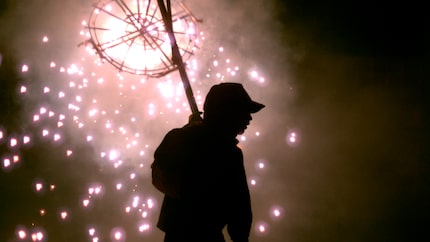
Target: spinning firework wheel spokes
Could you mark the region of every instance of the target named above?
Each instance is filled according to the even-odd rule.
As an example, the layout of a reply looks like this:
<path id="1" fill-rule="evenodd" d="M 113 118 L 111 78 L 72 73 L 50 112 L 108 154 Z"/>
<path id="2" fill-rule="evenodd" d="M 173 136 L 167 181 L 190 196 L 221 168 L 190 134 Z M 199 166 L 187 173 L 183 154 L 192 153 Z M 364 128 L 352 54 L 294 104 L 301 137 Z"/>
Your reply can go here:
<path id="1" fill-rule="evenodd" d="M 146 0 L 100 0 L 94 7 L 94 11 L 91 13 L 88 25 L 91 41 L 97 53 L 105 60 L 117 68 L 118 70 L 134 74 L 145 75 L 153 77 L 159 77 L 178 69 L 172 60 L 172 49 L 169 37 L 156 1 Z M 189 59 L 197 48 L 197 38 L 196 21 L 187 8 L 180 2 L 172 1 L 172 20 L 176 38 L 182 58 L 185 61 Z"/>

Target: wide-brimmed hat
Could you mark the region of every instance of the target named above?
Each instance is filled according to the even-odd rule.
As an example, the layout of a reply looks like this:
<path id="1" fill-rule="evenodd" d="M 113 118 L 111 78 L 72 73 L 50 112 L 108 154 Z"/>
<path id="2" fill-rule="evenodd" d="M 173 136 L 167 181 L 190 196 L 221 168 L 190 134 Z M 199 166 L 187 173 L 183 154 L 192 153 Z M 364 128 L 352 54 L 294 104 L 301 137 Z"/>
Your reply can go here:
<path id="1" fill-rule="evenodd" d="M 252 100 L 249 95 L 244 88 L 242 84 L 238 83 L 225 82 L 227 83 L 222 83 L 212 86 L 206 97 L 203 109 L 206 113 L 210 112 L 214 112 L 218 113 L 224 110 L 233 111 L 243 111 L 251 113 L 256 113 L 266 106 Z"/>

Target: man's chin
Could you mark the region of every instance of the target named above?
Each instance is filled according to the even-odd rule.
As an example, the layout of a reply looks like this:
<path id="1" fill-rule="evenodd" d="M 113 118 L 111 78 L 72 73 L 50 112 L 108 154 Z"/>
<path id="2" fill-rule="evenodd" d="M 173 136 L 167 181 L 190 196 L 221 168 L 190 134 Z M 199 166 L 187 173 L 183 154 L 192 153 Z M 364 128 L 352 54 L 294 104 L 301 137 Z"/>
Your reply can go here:
<path id="1" fill-rule="evenodd" d="M 238 133 L 238 135 L 241 135 L 245 133 L 246 127 L 241 129 L 240 129 Z"/>

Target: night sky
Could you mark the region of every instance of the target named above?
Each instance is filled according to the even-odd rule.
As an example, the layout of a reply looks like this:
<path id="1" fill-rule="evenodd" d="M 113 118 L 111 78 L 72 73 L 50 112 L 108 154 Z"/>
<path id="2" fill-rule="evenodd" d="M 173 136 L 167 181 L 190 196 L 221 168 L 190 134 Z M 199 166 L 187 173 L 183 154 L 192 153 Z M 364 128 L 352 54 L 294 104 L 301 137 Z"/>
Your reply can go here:
<path id="1" fill-rule="evenodd" d="M 260 233 L 253 228 L 250 241 L 272 242 L 343 241 L 430 241 L 428 230 L 430 223 L 429 199 L 430 187 L 429 129 L 428 96 L 429 42 L 428 18 L 423 4 L 412 1 L 397 3 L 386 1 L 314 1 L 236 0 L 202 1 L 185 1 L 194 14 L 204 19 L 201 29 L 206 32 L 207 40 L 198 56 L 204 61 L 208 61 L 212 49 L 221 44 L 244 66 L 256 67 L 264 73 L 268 85 L 260 86 L 245 82 L 252 96 L 267 107 L 253 116 L 253 124 L 262 131 L 258 139 L 249 139 L 243 148 L 248 176 L 257 178 L 259 184 L 251 189 L 255 225 L 263 221 L 268 231 Z M 54 143 L 35 136 L 30 145 L 17 148 L 11 146 L 6 136 L 0 139 L 0 155 L 2 166 L 0 173 L 0 241 L 32 241 L 17 239 L 17 232 L 22 228 L 29 233 L 40 228 L 47 236 L 44 241 L 89 241 L 88 228 L 96 227 L 101 241 L 109 241 L 114 227 L 127 232 L 126 241 L 161 241 L 162 233 L 155 228 L 143 235 L 136 232 L 136 216 L 124 215 L 124 199 L 128 194 L 114 189 L 116 182 L 133 171 L 134 165 L 113 168 L 97 161 L 96 147 L 68 136 L 66 131 L 61 142 Z M 0 130 L 7 136 L 16 137 L 27 132 L 37 133 L 38 127 L 25 121 L 34 101 L 50 102 L 35 95 L 24 102 L 18 92 L 21 82 L 39 83 L 49 76 L 41 65 L 54 55 L 59 63 L 75 56 L 79 23 L 90 11 L 90 1 L 68 0 L 62 3 L 51 0 L 1 0 L 0 6 Z M 167 126 L 151 121 L 141 123 L 156 144 L 167 130 L 179 126 L 188 117 L 186 113 Z M 88 185 L 95 183 L 104 186 L 103 197 L 95 199 L 90 208 L 83 209 L 81 201 Z M 150 194 L 157 199 L 162 197 L 150 185 L 148 174 L 143 172 L 127 188 Z M 4 158 L 18 153 L 22 160 L 12 169 L 4 169 Z M 43 34 L 48 33 L 55 43 L 49 48 L 35 44 Z M 32 64 L 33 73 L 21 73 L 22 62 Z M 159 206 L 150 215 L 151 226 L 155 224 Z M 265 161 L 265 169 L 256 169 L 255 164 L 260 158 Z M 295 143 L 287 141 L 292 131 L 298 135 Z M 274 206 L 280 209 L 282 215 L 275 217 L 271 213 Z M 41 192 L 34 192 L 37 182 L 45 184 Z M 64 149 L 73 149 L 73 156 L 65 158 Z M 61 211 L 67 211 L 68 219 L 61 219 Z M 146 162 L 152 162 L 150 148 Z M 49 184 L 55 184 L 55 189 L 50 190 Z M 47 213 L 41 216 L 42 207 Z"/>

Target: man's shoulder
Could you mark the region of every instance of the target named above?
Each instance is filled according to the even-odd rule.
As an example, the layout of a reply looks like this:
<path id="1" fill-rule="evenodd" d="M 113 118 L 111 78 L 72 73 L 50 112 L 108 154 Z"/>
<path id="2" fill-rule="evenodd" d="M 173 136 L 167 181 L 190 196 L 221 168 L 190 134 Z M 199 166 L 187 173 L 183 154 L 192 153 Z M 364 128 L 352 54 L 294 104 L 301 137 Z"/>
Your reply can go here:
<path id="1" fill-rule="evenodd" d="M 197 142 L 203 138 L 204 138 L 205 134 L 206 133 L 204 128 L 200 125 L 188 125 L 179 128 L 175 128 L 169 131 L 166 135 L 164 139 L 165 142 L 177 144 L 177 145 L 190 143 Z"/>
<path id="2" fill-rule="evenodd" d="M 167 135 L 165 136 L 176 137 L 191 138 L 203 135 L 205 132 L 205 130 L 203 126 L 201 125 L 186 125 L 184 126 L 179 128 L 175 128 L 169 131 Z"/>
<path id="3" fill-rule="evenodd" d="M 201 127 L 189 126 L 183 126 L 185 127 L 177 128 L 173 129 L 168 132 L 161 143 L 157 148 L 154 154 L 156 158 L 164 157 L 172 158 L 170 157 L 175 157 L 179 159 L 181 157 L 187 157 L 190 153 L 200 152 L 202 145 L 206 142 L 202 142 L 203 138 L 203 130 Z"/>

